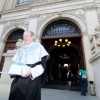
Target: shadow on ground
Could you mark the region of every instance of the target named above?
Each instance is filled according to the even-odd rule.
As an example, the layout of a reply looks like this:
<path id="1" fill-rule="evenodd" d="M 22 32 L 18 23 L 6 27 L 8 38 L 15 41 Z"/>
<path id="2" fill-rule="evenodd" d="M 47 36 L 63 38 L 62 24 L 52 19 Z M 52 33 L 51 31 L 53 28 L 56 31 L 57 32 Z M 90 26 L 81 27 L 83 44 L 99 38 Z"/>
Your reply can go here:
<path id="1" fill-rule="evenodd" d="M 44 83 L 46 84 L 41 87 L 43 88 L 54 89 L 65 90 L 76 91 L 80 91 L 80 87 L 79 83 L 72 83 L 72 86 L 70 87 L 67 86 L 69 85 L 65 82 L 58 82 L 60 83 L 54 82 L 50 82 L 52 83 Z"/>

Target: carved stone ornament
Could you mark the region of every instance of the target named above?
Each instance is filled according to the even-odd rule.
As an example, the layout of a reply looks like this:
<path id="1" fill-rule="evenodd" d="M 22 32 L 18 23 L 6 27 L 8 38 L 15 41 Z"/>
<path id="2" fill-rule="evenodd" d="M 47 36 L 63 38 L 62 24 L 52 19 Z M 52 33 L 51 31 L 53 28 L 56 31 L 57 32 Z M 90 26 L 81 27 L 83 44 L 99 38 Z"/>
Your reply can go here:
<path id="1" fill-rule="evenodd" d="M 4 24 L 6 21 L 7 20 L 0 20 L 0 24 Z"/>
<path id="2" fill-rule="evenodd" d="M 30 14 L 30 16 L 28 17 L 32 18 L 36 18 L 40 15 L 38 14 Z"/>
<path id="3" fill-rule="evenodd" d="M 28 29 L 29 24 L 29 20 L 27 19 L 17 19 L 15 20 L 10 20 L 9 22 L 9 20 L 4 23 L 5 27 L 4 25 L 4 29 L 3 33 L 11 27 L 13 26 L 18 27 L 16 26 L 21 25 L 27 28 Z"/>
<path id="4" fill-rule="evenodd" d="M 17 43 L 15 45 L 16 49 L 18 49 L 22 46 L 24 45 L 24 41 L 22 39 L 18 39 Z"/>
<path id="5" fill-rule="evenodd" d="M 100 46 L 100 25 L 98 25 L 95 29 L 95 33 L 94 31 L 93 36 L 95 36 L 95 40 L 96 44 Z"/>
<path id="6" fill-rule="evenodd" d="M 96 5 L 92 4 L 88 5 L 83 8 L 86 10 L 92 10 L 97 8 Z"/>
<path id="7" fill-rule="evenodd" d="M 38 15 L 37 29 L 38 30 L 42 23 L 49 18 L 53 16 L 58 15 L 58 17 L 64 17 L 61 15 L 66 14 L 72 15 L 78 17 L 87 27 L 86 17 L 85 16 L 84 9 L 76 9 L 74 10 L 69 10 L 60 12 L 50 13 L 46 14 L 42 14 Z"/>
<path id="8" fill-rule="evenodd" d="M 100 53 L 100 25 L 99 25 L 95 28 L 95 32 L 91 35 L 89 36 L 90 46 L 92 55 L 97 54 L 99 51 Z"/>
<path id="9" fill-rule="evenodd" d="M 95 31 L 99 33 L 100 35 L 100 25 L 98 25 L 95 29 Z"/>
<path id="10" fill-rule="evenodd" d="M 98 15 L 99 22 L 100 24 L 100 12 Z"/>
<path id="11" fill-rule="evenodd" d="M 44 21 L 52 16 L 53 16 L 57 13 L 49 13 L 47 14 L 40 14 L 38 17 L 38 21 L 37 26 L 38 24 L 37 28 L 37 30 Z"/>
<path id="12" fill-rule="evenodd" d="M 86 18 L 84 9 L 75 9 L 73 10 L 63 11 L 62 13 L 73 15 L 77 17 L 81 20 L 83 21 L 81 22 L 84 22 L 86 26 Z"/>

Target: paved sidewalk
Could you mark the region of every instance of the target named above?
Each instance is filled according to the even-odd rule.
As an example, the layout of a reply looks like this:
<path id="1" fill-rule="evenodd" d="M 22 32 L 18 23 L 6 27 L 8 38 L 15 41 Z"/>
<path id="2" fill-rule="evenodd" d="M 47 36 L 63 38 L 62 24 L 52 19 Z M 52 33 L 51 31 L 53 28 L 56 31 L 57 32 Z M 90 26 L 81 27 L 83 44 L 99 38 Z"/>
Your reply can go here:
<path id="1" fill-rule="evenodd" d="M 88 94 L 86 95 L 88 96 L 81 96 L 80 93 L 81 92 L 75 91 L 62 90 L 52 89 L 45 89 L 43 87 L 41 93 L 42 91 L 42 100 L 100 100 L 100 98 L 96 97 L 97 96 L 92 96 Z M 8 100 L 8 94 L 3 95 L 5 94 L 0 94 L 0 100 Z"/>

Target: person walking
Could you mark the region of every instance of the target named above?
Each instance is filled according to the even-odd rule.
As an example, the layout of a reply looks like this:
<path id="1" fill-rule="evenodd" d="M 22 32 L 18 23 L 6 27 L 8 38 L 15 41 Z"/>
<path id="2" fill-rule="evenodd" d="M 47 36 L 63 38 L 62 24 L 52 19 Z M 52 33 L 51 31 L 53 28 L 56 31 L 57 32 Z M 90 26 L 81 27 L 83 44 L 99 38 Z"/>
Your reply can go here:
<path id="1" fill-rule="evenodd" d="M 71 83 L 73 75 L 71 71 L 72 70 L 68 70 L 67 77 L 68 82 L 68 86 L 71 87 Z"/>
<path id="2" fill-rule="evenodd" d="M 82 67 L 79 71 L 79 73 L 82 77 L 81 81 L 80 79 L 81 91 L 81 95 L 82 95 L 86 96 L 87 88 L 87 73 L 85 69 L 83 68 Z"/>
<path id="3" fill-rule="evenodd" d="M 25 45 L 20 48 L 19 49 L 18 51 L 12 59 L 14 62 L 15 63 L 23 63 L 21 64 L 26 65 L 31 68 L 30 69 L 26 74 L 22 75 L 18 76 L 20 75 L 12 75 L 10 76 L 14 78 L 14 79 L 11 85 L 10 93 L 9 95 L 9 99 L 7 100 L 41 100 L 41 77 L 40 77 L 45 70 L 46 68 L 46 61 L 48 60 L 49 56 L 49 55 L 42 45 L 39 43 L 34 41 L 34 33 L 31 31 L 25 31 L 23 35 L 23 38 Z M 17 70 L 16 68 L 15 70 Z M 19 66 L 20 68 L 20 65 Z"/>

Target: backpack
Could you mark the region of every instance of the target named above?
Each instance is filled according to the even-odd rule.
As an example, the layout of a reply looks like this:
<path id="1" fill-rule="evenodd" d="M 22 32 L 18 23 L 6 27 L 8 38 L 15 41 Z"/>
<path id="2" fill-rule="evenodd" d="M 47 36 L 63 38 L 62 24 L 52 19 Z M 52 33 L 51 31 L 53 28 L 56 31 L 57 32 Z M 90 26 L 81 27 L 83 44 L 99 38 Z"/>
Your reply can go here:
<path id="1" fill-rule="evenodd" d="M 82 79 L 82 75 L 78 75 L 77 77 L 79 81 L 80 80 Z"/>
<path id="2" fill-rule="evenodd" d="M 80 80 L 82 79 L 82 72 L 80 72 L 77 77 L 79 81 Z"/>

